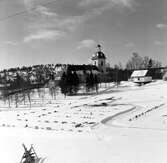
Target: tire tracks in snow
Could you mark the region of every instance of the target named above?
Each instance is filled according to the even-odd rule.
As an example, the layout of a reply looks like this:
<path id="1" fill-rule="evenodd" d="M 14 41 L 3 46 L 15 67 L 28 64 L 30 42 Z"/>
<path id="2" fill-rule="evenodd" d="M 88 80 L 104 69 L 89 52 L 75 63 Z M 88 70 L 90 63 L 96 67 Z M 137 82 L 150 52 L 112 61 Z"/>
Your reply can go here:
<path id="1" fill-rule="evenodd" d="M 143 108 L 145 107 L 143 107 L 138 105 L 128 104 L 126 105 L 130 105 L 133 107 L 127 110 L 123 111 L 122 111 L 118 113 L 114 114 L 116 115 L 109 116 L 101 120 L 99 123 L 92 126 L 91 127 L 92 130 L 95 129 L 99 128 L 103 126 L 107 127 L 108 128 L 112 127 L 117 128 L 135 129 L 146 130 L 161 131 L 167 131 L 167 129 L 154 128 L 142 127 L 129 126 L 125 124 L 125 125 L 122 123 L 113 123 L 117 120 L 118 120 L 118 122 L 121 117 L 125 117 L 126 115 L 127 114 L 132 112 L 133 111 L 138 111 L 142 109 Z M 159 108 L 165 105 L 163 104 L 162 103 L 159 107 Z"/>

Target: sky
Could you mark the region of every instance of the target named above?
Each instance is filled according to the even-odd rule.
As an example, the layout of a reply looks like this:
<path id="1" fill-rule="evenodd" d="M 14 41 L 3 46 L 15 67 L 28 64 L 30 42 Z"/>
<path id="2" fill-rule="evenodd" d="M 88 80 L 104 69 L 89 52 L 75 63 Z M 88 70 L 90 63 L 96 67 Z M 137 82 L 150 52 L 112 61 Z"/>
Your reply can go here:
<path id="1" fill-rule="evenodd" d="M 106 53 L 107 61 L 112 66 L 121 62 L 123 67 L 132 55 L 133 52 L 137 52 L 140 56 L 148 56 L 160 61 L 165 67 L 167 64 L 167 0 L 0 0 L 0 69 L 22 66 L 26 66 L 38 64 L 54 64 L 58 63 L 73 64 L 88 64 L 92 55 L 96 52 L 96 45 L 101 43 L 103 52 Z"/>

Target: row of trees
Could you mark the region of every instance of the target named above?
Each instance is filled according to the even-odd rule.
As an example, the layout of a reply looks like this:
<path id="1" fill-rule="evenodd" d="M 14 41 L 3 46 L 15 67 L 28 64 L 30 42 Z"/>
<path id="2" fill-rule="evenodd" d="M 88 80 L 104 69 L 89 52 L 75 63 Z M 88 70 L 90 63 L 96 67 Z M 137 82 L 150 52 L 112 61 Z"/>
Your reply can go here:
<path id="1" fill-rule="evenodd" d="M 157 68 L 161 67 L 161 62 L 158 61 L 151 58 L 147 56 L 143 57 L 138 54 L 139 53 L 134 52 L 132 55 L 132 56 L 128 61 L 126 65 L 126 69 L 130 70 L 135 69 L 144 69 L 153 68 Z"/>
<path id="2" fill-rule="evenodd" d="M 11 84 L 10 82 L 10 86 L 5 86 L 1 91 L 1 95 L 5 102 L 5 103 L 8 102 L 9 108 L 13 100 L 15 102 L 15 106 L 16 108 L 18 107 L 18 103 L 22 101 L 23 101 L 25 105 L 26 102 L 27 100 L 28 99 L 30 107 L 31 107 L 31 87 L 30 82 L 29 80 L 25 80 L 20 76 L 17 74 L 16 78 Z"/>
<path id="3" fill-rule="evenodd" d="M 76 72 L 72 73 L 73 72 L 69 71 L 66 73 L 64 72 L 62 75 L 61 79 L 59 83 L 60 89 L 61 87 L 61 92 L 66 96 L 68 94 L 76 94 L 78 92 L 79 88 L 79 78 Z"/>
<path id="4" fill-rule="evenodd" d="M 2 71 L 0 72 L 11 72 L 15 73 L 13 72 L 24 71 L 28 71 L 26 72 L 33 71 L 39 69 L 47 71 L 49 71 L 53 70 L 57 67 L 66 66 L 63 64 L 47 64 L 43 65 L 45 64 L 41 64 L 37 65 L 29 66 L 17 67 L 13 68 L 5 69 Z"/>
<path id="5" fill-rule="evenodd" d="M 84 84 L 86 89 L 86 92 L 89 92 L 93 90 L 97 90 L 95 91 L 98 92 L 98 81 L 99 83 L 97 75 L 92 73 L 92 72 L 89 74 L 85 74 L 85 83 L 81 83 L 81 81 L 78 76 L 78 74 L 74 71 L 75 72 L 69 71 L 65 72 L 67 73 L 64 72 L 61 77 L 59 84 L 60 88 L 61 88 L 61 92 L 66 96 L 67 95 L 76 95 L 79 90 L 81 84 Z"/>
<path id="6" fill-rule="evenodd" d="M 98 76 L 95 74 L 93 74 L 92 72 L 89 74 L 87 74 L 86 79 L 86 92 L 89 92 L 95 90 L 97 94 L 98 92 L 98 83 L 100 83 Z"/>
<path id="7" fill-rule="evenodd" d="M 57 68 L 58 68 L 64 65 L 58 64 L 55 65 L 51 64 L 47 64 L 45 65 L 37 65 L 26 67 L 24 66 L 20 68 L 19 67 L 15 68 L 5 69 L 4 70 L 0 72 L 0 84 L 4 84 L 6 83 L 10 84 L 15 80 L 16 76 L 16 74 L 18 74 L 25 80 L 30 80 L 32 84 L 37 83 L 41 84 L 47 82 L 51 75 L 54 74 L 55 74 Z"/>

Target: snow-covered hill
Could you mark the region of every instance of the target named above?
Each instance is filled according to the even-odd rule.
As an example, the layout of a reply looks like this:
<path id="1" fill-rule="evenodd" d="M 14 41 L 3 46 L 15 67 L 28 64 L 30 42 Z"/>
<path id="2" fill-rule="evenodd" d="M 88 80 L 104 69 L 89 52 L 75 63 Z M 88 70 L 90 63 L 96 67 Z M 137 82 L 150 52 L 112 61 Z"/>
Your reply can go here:
<path id="1" fill-rule="evenodd" d="M 23 153 L 22 144 L 23 143 L 28 146 L 32 143 L 39 157 L 45 158 L 44 163 L 107 163 L 116 162 L 135 163 L 159 163 L 167 161 L 167 157 L 166 153 L 167 149 L 167 112 L 166 108 L 167 98 L 167 83 L 163 81 L 158 81 L 142 86 L 137 86 L 129 82 L 122 82 L 120 86 L 116 87 L 112 84 L 103 84 L 99 94 L 90 95 L 70 96 L 65 99 L 61 96 L 57 96 L 56 99 L 52 99 L 49 95 L 46 88 L 45 93 L 45 97 L 39 97 L 35 92 L 32 98 L 32 108 L 20 105 L 20 108 L 14 108 L 8 109 L 3 107 L 3 102 L 0 103 L 0 144 L 1 162 L 6 163 L 19 163 Z"/>

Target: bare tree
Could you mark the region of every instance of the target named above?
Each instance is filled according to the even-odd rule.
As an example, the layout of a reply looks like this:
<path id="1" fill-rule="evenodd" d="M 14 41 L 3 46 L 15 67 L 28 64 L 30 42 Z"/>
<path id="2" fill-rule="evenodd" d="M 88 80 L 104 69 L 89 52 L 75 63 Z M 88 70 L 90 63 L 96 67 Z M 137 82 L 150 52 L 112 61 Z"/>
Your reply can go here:
<path id="1" fill-rule="evenodd" d="M 31 91 L 29 90 L 28 89 L 27 94 L 28 99 L 30 106 L 31 109 Z"/>
<path id="2" fill-rule="evenodd" d="M 11 105 L 11 96 L 8 89 L 6 87 L 3 91 L 2 89 L 2 97 L 6 105 L 6 102 L 8 102 L 8 106 L 10 109 Z"/>
<path id="3" fill-rule="evenodd" d="M 128 61 L 126 65 L 126 67 L 128 70 L 135 69 L 141 69 L 156 68 L 161 67 L 161 62 L 158 61 L 151 58 L 147 56 L 143 57 L 139 56 L 138 53 L 133 53 L 132 56 Z"/>
<path id="4" fill-rule="evenodd" d="M 137 54 L 139 53 L 134 52 L 132 55 L 131 59 L 127 62 L 126 67 L 128 69 L 141 69 L 143 64 L 143 58 L 142 57 Z"/>

